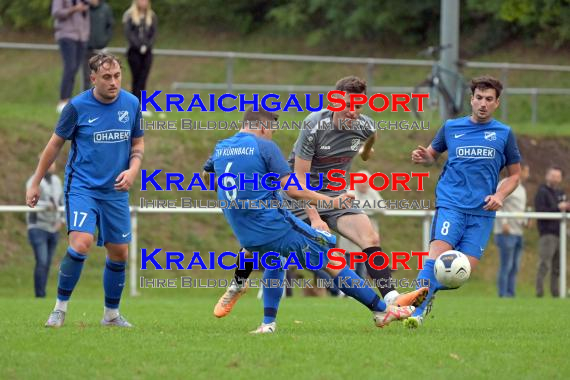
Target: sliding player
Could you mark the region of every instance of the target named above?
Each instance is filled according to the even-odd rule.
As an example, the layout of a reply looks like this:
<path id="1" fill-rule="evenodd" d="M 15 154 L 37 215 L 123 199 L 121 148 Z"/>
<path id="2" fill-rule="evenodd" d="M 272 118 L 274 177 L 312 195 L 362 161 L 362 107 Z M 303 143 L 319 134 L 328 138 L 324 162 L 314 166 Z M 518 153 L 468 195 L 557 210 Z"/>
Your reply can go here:
<path id="1" fill-rule="evenodd" d="M 309 259 L 312 266 L 319 263 L 319 252 L 325 252 L 334 247 L 336 240 L 334 236 L 311 227 L 294 216 L 289 210 L 281 208 L 241 209 L 227 208 L 222 211 L 240 243 L 247 251 L 265 253 L 271 251 L 287 256 L 291 252 L 295 252 L 300 256 L 306 252 L 310 252 Z M 218 177 L 226 173 L 244 173 L 245 178 L 252 178 L 255 172 L 261 177 L 268 173 L 276 173 L 283 188 L 292 172 L 276 144 L 271 141 L 273 131 L 264 127 L 260 122 L 268 123 L 277 119 L 277 115 L 263 110 L 255 113 L 251 106 L 245 113 L 243 130 L 233 136 L 218 143 L 212 155 L 203 168 L 205 172 L 214 172 Z M 336 286 L 372 311 L 376 326 L 383 327 L 393 321 L 407 318 L 415 308 L 411 306 L 400 307 L 393 305 L 388 305 L 368 286 L 354 286 L 363 279 L 346 267 L 342 270 L 324 269 L 332 276 Z M 273 333 L 276 327 L 275 320 L 282 293 L 282 286 L 273 288 L 269 287 L 264 289 L 264 320 L 255 333 Z M 278 192 L 262 189 L 253 192 L 253 183 L 244 183 L 245 190 L 224 190 L 218 187 L 218 199 L 227 201 L 240 200 L 283 200 Z M 300 190 L 293 186 L 286 191 L 291 197 L 315 201 L 334 201 L 335 207 L 340 208 L 343 200 L 353 198 L 345 194 L 334 198 L 308 190 Z M 283 269 L 264 271 L 264 280 L 276 279 L 281 286 L 285 275 Z M 227 177 L 230 181 L 233 186 L 234 179 Z"/>
<path id="2" fill-rule="evenodd" d="M 336 196 L 344 194 L 347 190 L 333 191 L 325 188 L 329 183 L 327 176 L 328 171 L 334 169 L 349 171 L 354 158 L 358 153 L 365 162 L 371 157 L 376 136 L 371 119 L 362 114 L 362 105 L 355 105 L 354 112 L 350 110 L 350 94 L 366 94 L 366 82 L 354 75 L 340 79 L 336 84 L 336 90 L 345 92 L 346 109 L 338 112 L 333 112 L 326 109 L 311 114 L 304 120 L 304 125 L 289 157 L 290 166 L 300 180 L 306 179 L 306 173 L 310 173 L 310 182 L 313 187 L 319 184 L 319 174 L 323 175 L 323 188 L 317 192 L 325 195 Z M 361 208 L 339 209 L 304 209 L 292 210 L 293 214 L 317 229 L 327 231 L 334 230 L 357 245 L 369 256 L 375 252 L 382 251 L 379 234 L 374 230 L 369 218 Z M 423 301 L 428 289 L 423 287 L 407 294 L 399 294 L 391 283 L 391 269 L 389 265 L 384 270 L 376 270 L 366 261 L 366 268 L 369 276 L 378 284 L 387 284 L 378 288 L 387 304 L 402 305 L 418 305 Z M 214 315 L 218 317 L 226 316 L 246 289 L 246 281 L 252 270 L 253 264 L 249 262 L 244 263 L 244 269 L 240 270 L 238 260 L 238 267 L 235 272 L 235 286 L 229 287 L 215 306 Z M 375 264 L 379 267 L 383 265 L 382 257 L 375 257 Z"/>

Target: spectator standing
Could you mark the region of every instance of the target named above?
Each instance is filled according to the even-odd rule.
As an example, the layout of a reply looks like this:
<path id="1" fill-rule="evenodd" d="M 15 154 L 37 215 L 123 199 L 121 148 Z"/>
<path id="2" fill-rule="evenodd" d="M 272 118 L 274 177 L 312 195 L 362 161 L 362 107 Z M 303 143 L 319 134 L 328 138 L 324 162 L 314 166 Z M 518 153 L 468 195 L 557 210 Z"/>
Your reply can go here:
<path id="1" fill-rule="evenodd" d="M 552 297 L 559 297 L 559 276 L 560 272 L 559 263 L 560 254 L 559 250 L 560 228 L 560 220 L 544 220 L 538 219 L 537 224 L 540 237 L 539 242 L 539 261 L 536 282 L 536 293 L 537 297 L 543 297 L 544 293 L 543 283 L 546 276 L 550 271 L 551 277 L 551 282 L 550 286 Z M 557 212 L 570 210 L 569 204 L 566 200 L 566 195 L 559 187 L 562 181 L 563 175 L 561 168 L 552 166 L 547 170 L 545 178 L 545 183 L 540 186 L 535 197 L 535 208 L 537 212 Z"/>
<path id="2" fill-rule="evenodd" d="M 127 58 L 131 70 L 132 78 L 132 92 L 140 101 L 141 97 L 141 91 L 146 89 L 146 85 L 153 59 L 152 50 L 155 41 L 157 29 L 157 19 L 156 15 L 152 9 L 150 0 L 133 0 L 131 7 L 123 14 L 124 32 L 128 42 Z"/>
<path id="3" fill-rule="evenodd" d="M 498 274 L 498 293 L 499 297 L 515 297 L 516 278 L 520 265 L 521 255 L 523 251 L 523 230 L 527 222 L 523 219 L 497 218 L 494 225 L 495 242 L 499 249 L 500 255 L 500 264 Z M 509 212 L 524 212 L 526 208 L 527 195 L 524 183 L 529 177 L 530 170 L 528 165 L 524 164 L 521 168 L 520 182 L 516 189 L 507 197 L 503 203 L 502 211 Z M 502 185 L 503 180 L 499 183 L 498 187 Z"/>
<path id="4" fill-rule="evenodd" d="M 112 10 L 105 0 L 90 0 L 90 33 L 83 65 L 83 89 L 86 90 L 91 88 L 89 59 L 98 53 L 104 50 L 108 45 L 112 37 L 114 20 Z"/>
<path id="5" fill-rule="evenodd" d="M 51 262 L 57 246 L 59 237 L 59 230 L 64 222 L 63 213 L 58 211 L 58 207 L 63 206 L 63 190 L 62 183 L 59 177 L 54 174 L 56 170 L 56 164 L 54 162 L 40 183 L 41 192 L 37 206 L 47 208 L 46 211 L 27 213 L 27 220 L 28 238 L 34 252 L 36 264 L 34 270 L 34 282 L 35 296 L 39 298 L 46 298 L 46 288 Z M 26 183 L 26 188 L 29 189 L 33 176 Z"/>
<path id="6" fill-rule="evenodd" d="M 56 109 L 60 114 L 71 97 L 74 85 L 75 77 L 83 61 L 89 36 L 90 29 L 89 4 L 89 0 L 53 0 L 52 4 L 51 13 L 54 19 L 55 37 L 59 47 L 63 62 L 63 73 L 60 88 L 60 99 Z"/>

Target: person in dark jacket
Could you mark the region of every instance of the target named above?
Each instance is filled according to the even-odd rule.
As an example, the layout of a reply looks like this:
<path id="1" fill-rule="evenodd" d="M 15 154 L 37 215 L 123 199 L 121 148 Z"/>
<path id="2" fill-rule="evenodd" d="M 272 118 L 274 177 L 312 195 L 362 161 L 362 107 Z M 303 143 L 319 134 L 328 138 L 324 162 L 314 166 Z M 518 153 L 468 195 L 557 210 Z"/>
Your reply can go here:
<path id="1" fill-rule="evenodd" d="M 539 244 L 539 259 L 538 270 L 536 280 L 536 296 L 541 298 L 544 294 L 543 282 L 549 271 L 551 274 L 551 293 L 553 297 L 559 297 L 559 278 L 560 266 L 559 262 L 560 256 L 559 248 L 560 230 L 560 220 L 544 220 L 538 219 L 537 224 L 540 237 Z M 545 183 L 540 186 L 535 197 L 535 208 L 537 212 L 551 212 L 570 211 L 570 206 L 563 191 L 559 188 L 563 175 L 562 170 L 557 167 L 551 167 L 546 171 Z"/>
<path id="2" fill-rule="evenodd" d="M 146 84 L 152 62 L 152 49 L 155 41 L 157 29 L 157 19 L 156 15 L 151 8 L 150 0 L 134 0 L 131 6 L 123 15 L 124 30 L 128 43 L 127 59 L 132 72 L 132 93 L 141 100 L 141 91 L 146 89 Z"/>
<path id="3" fill-rule="evenodd" d="M 112 37 L 114 20 L 112 10 L 105 0 L 90 0 L 90 33 L 83 66 L 83 89 L 86 90 L 91 88 L 89 61 L 89 59 L 106 48 Z"/>

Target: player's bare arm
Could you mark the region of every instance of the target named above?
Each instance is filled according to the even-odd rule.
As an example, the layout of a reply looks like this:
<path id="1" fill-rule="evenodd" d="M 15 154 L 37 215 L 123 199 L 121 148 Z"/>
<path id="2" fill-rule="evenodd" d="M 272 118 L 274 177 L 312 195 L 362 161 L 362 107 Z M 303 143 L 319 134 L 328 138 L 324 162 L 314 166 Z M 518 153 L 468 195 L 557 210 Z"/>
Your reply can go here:
<path id="1" fill-rule="evenodd" d="M 487 196 L 485 199 L 486 204 L 483 208 L 489 211 L 495 211 L 501 208 L 503 204 L 504 199 L 514 191 L 518 185 L 520 181 L 521 166 L 520 163 L 518 163 L 507 166 L 508 175 L 504 181 L 502 181 L 496 193 L 492 195 Z"/>
<path id="2" fill-rule="evenodd" d="M 440 154 L 440 153 L 435 150 L 431 145 L 426 148 L 420 145 L 411 153 L 412 161 L 416 164 L 422 164 L 426 166 L 429 166 L 435 163 Z"/>
<path id="3" fill-rule="evenodd" d="M 204 183 L 209 190 L 210 186 L 210 176 L 212 173 L 209 172 L 204 170 L 203 172 L 202 170 L 202 178 L 204 182 Z M 213 174 L 214 181 L 214 188 L 217 192 L 218 187 L 217 185 L 217 181 L 215 180 L 216 176 L 214 175 Z"/>
<path id="4" fill-rule="evenodd" d="M 374 152 L 373 146 L 375 142 L 377 137 L 377 133 L 375 133 L 369 137 L 359 152 L 360 156 L 363 161 L 366 161 L 370 159 Z"/>
<path id="5" fill-rule="evenodd" d="M 141 166 L 144 153 L 144 137 L 137 138 L 133 138 L 131 146 L 131 152 L 129 160 L 129 169 L 125 170 L 118 175 L 115 181 L 115 186 L 114 186 L 117 191 L 128 191 L 134 182 L 139 171 Z"/>
<path id="6" fill-rule="evenodd" d="M 54 133 L 47 144 L 41 156 L 32 181 L 26 192 L 26 204 L 32 208 L 36 205 L 40 197 L 40 184 L 42 180 L 47 172 L 48 168 L 52 165 L 64 144 L 65 140 Z"/>
<path id="7" fill-rule="evenodd" d="M 297 177 L 301 182 L 306 189 L 307 185 L 307 179 L 306 174 L 310 173 L 311 167 L 311 161 L 302 159 L 298 157 L 295 157 L 294 171 L 295 171 Z M 330 232 L 328 225 L 322 220 L 318 212 L 315 208 L 311 207 L 307 207 L 305 211 L 311 222 L 311 226 L 319 230 Z"/>
<path id="8" fill-rule="evenodd" d="M 203 169 L 201 176 L 207 188 L 211 187 L 210 186 L 210 173 L 204 170 Z"/>

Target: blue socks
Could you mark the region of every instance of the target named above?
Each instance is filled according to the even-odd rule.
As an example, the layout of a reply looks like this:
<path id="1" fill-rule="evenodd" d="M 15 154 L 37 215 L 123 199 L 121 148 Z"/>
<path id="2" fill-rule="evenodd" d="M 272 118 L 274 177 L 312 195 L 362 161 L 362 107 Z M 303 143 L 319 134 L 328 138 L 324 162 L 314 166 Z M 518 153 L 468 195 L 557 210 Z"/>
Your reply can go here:
<path id="1" fill-rule="evenodd" d="M 85 260 L 88 257 L 74 250 L 70 247 L 67 248 L 67 253 L 61 261 L 58 282 L 57 299 L 61 301 L 68 301 L 79 279 Z"/>
<path id="2" fill-rule="evenodd" d="M 58 303 L 56 307 L 66 312 L 66 305 L 80 277 L 86 256 L 68 247 L 67 252 L 62 261 L 60 266 L 57 296 Z M 107 257 L 103 278 L 103 283 L 105 294 L 105 307 L 111 309 L 118 309 L 122 293 L 125 283 L 125 274 L 126 262 L 119 262 L 111 260 Z"/>
<path id="3" fill-rule="evenodd" d="M 264 314 L 263 323 L 266 324 L 271 323 L 275 321 L 280 301 L 283 294 L 283 283 L 286 272 L 282 268 L 273 270 L 266 269 L 263 274 L 263 280 L 270 286 L 268 287 L 263 286 L 263 294 Z M 277 284 L 279 286 L 273 286 Z"/>
<path id="4" fill-rule="evenodd" d="M 347 295 L 353 298 L 373 311 L 386 311 L 386 305 L 374 291 L 368 286 L 364 284 L 364 280 L 346 266 L 333 280 L 336 286 Z"/>
<path id="5" fill-rule="evenodd" d="M 122 292 L 125 284 L 125 274 L 126 262 L 120 262 L 111 260 L 107 257 L 103 277 L 103 284 L 105 295 L 105 307 L 118 310 Z"/>
<path id="6" fill-rule="evenodd" d="M 424 312 L 426 307 L 434 295 L 438 290 L 443 290 L 448 289 L 437 282 L 435 275 L 434 269 L 435 263 L 435 259 L 427 258 L 424 263 L 424 267 L 418 274 L 417 278 L 419 285 L 429 282 L 429 291 L 427 296 L 423 303 L 414 311 L 413 316 L 422 316 Z"/>

